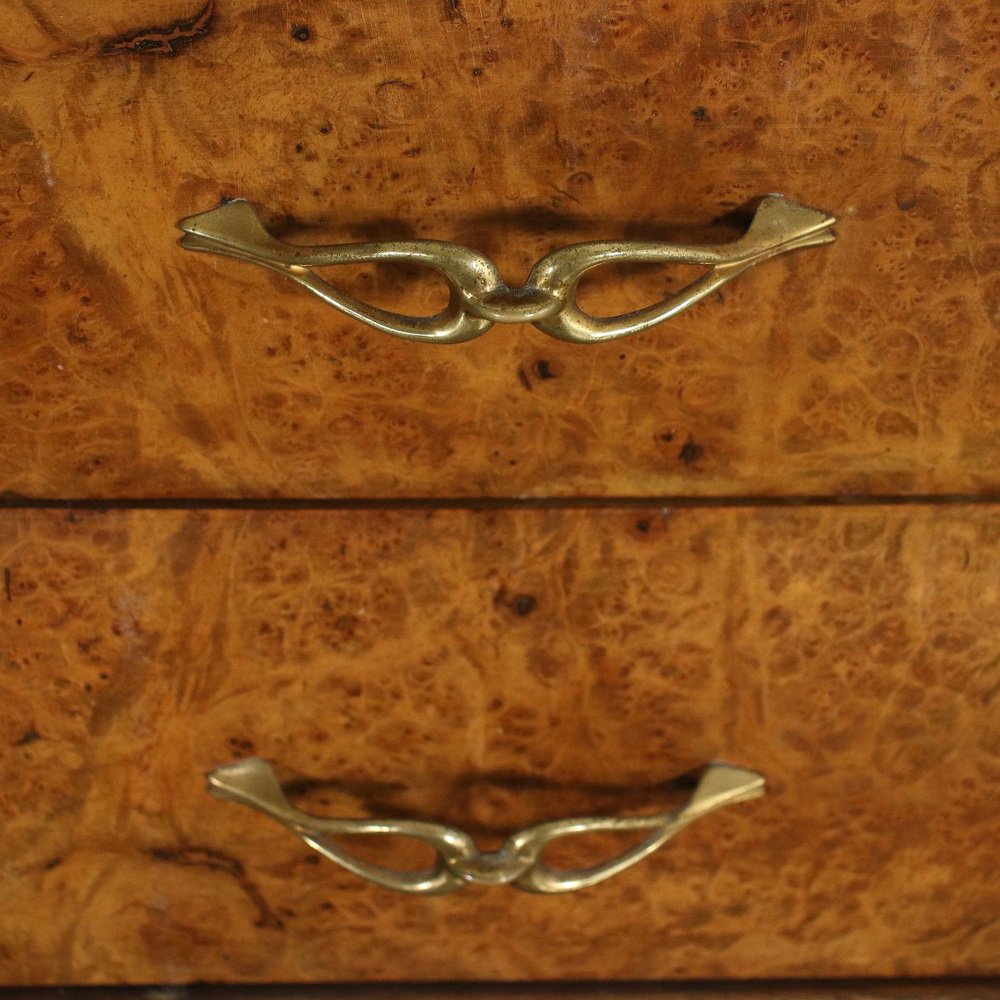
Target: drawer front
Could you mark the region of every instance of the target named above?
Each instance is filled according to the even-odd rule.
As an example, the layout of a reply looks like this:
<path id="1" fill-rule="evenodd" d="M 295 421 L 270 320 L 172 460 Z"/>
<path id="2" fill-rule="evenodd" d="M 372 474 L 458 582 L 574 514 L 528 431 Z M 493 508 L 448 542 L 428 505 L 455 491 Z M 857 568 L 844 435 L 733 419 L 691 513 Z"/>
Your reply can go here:
<path id="1" fill-rule="evenodd" d="M 716 978 L 997 973 L 998 705 L 1000 511 L 985 505 L 960 507 L 402 512 L 9 512 L 0 519 L 4 589 L 0 606 L 0 805 L 6 826 L 0 892 L 0 967 L 5 984 L 225 981 Z M 579 814 L 635 814 L 661 807 L 665 782 L 715 759 L 763 772 L 768 795 L 704 818 L 648 859 L 597 887 L 545 898 L 497 886 L 420 899 L 377 888 L 324 861 L 270 819 L 206 795 L 204 774 L 219 764 L 256 755 L 273 763 L 291 798 L 313 814 L 446 821 L 488 844 L 527 824 Z M 388 865 L 410 857 L 393 844 L 376 856 Z"/>
<path id="2" fill-rule="evenodd" d="M 95 497 L 874 494 L 966 493 L 998 489 L 1000 186 L 996 8 L 986 0 L 932 7 L 922 3 L 748 4 L 710 0 L 693 11 L 664 3 L 372 2 L 291 9 L 232 0 L 143 0 L 115 10 L 75 0 L 10 4 L 0 31 L 0 489 L 32 496 Z M 175 221 L 232 197 L 250 198 L 274 232 L 295 243 L 435 237 L 483 251 L 514 284 L 546 250 L 585 239 L 673 239 L 678 226 L 715 241 L 737 235 L 726 214 L 772 189 L 840 216 L 840 241 L 764 264 L 674 320 L 625 340 L 584 347 L 553 340 L 530 326 L 498 327 L 477 341 L 448 347 L 402 342 L 343 317 L 273 273 L 177 248 Z M 384 266 L 327 271 L 332 281 L 372 302 L 432 313 L 443 291 L 420 270 Z M 621 267 L 596 272 L 583 304 L 600 315 L 640 308 L 686 280 L 684 269 Z"/>

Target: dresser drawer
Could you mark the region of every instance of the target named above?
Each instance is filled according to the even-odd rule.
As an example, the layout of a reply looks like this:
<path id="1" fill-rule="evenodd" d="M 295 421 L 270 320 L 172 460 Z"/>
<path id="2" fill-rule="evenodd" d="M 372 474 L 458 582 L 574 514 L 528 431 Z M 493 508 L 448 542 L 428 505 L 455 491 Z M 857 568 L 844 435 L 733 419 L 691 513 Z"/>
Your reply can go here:
<path id="1" fill-rule="evenodd" d="M 5 859 L 0 879 L 0 967 L 4 984 L 278 981 L 733 978 L 977 974 L 997 972 L 998 713 L 998 510 L 975 506 L 866 508 L 265 512 L 33 511 L 0 517 L 5 592 L 0 601 L 0 787 Z M 764 773 L 767 795 L 700 820 L 654 855 L 596 887 L 553 897 L 475 886 L 445 897 L 411 897 L 376 887 L 323 860 L 268 818 L 206 795 L 204 774 L 218 765 L 254 755 L 272 762 L 291 797 L 308 811 L 337 816 L 426 819 L 453 824 L 486 845 L 524 825 L 579 814 L 629 815 L 661 809 L 672 779 L 714 759 Z M 395 844 L 377 856 L 387 865 L 413 860 Z"/>
<path id="2" fill-rule="evenodd" d="M 292 8 L 229 0 L 143 0 L 119 7 L 55 0 L 45 5 L 9 4 L 0 33 L 0 489 L 35 497 L 300 497 L 596 495 L 951 494 L 997 491 L 1000 454 L 997 319 L 1000 298 L 997 11 L 987 0 L 946 5 L 699 2 L 695 11 L 657 2 L 373 2 Z M 840 216 L 840 242 L 767 263 L 670 322 L 623 340 L 583 347 L 554 340 L 528 325 L 495 329 L 477 341 L 445 347 L 401 342 L 344 317 L 272 273 L 177 248 L 175 222 L 235 196 L 250 199 L 275 234 L 304 244 L 434 237 L 480 250 L 516 285 L 545 251 L 585 239 L 725 239 L 741 231 L 727 214 L 772 189 Z M 328 272 L 335 283 L 373 302 L 432 313 L 444 292 L 421 271 L 384 266 Z M 687 280 L 685 270 L 621 266 L 597 271 L 583 303 L 600 315 L 639 308 Z"/>

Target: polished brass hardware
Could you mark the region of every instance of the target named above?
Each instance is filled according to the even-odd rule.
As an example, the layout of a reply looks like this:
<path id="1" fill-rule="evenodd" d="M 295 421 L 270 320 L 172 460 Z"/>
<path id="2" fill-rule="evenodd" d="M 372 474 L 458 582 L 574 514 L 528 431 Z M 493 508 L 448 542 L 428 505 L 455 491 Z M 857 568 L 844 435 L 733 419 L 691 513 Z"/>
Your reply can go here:
<path id="1" fill-rule="evenodd" d="M 414 894 L 437 895 L 451 893 L 469 884 L 490 885 L 510 884 L 518 889 L 539 893 L 560 893 L 595 885 L 645 858 L 695 820 L 723 806 L 756 798 L 764 794 L 764 779 L 760 774 L 718 762 L 706 766 L 688 802 L 678 811 L 638 817 L 586 817 L 558 820 L 531 826 L 509 836 L 498 851 L 480 852 L 471 837 L 457 829 L 436 823 L 412 820 L 361 820 L 322 818 L 307 814 L 290 805 L 269 763 L 253 758 L 218 767 L 207 776 L 209 792 L 214 796 L 254 808 L 283 824 L 314 850 L 351 872 L 383 887 Z M 626 832 L 651 830 L 649 836 L 612 860 L 585 869 L 562 871 L 550 867 L 541 859 L 544 848 L 553 841 L 569 835 L 598 832 Z M 426 871 L 399 871 L 360 860 L 328 837 L 354 835 L 398 835 L 415 838 L 431 846 L 438 856 L 433 868 Z"/>
<path id="2" fill-rule="evenodd" d="M 834 240 L 834 216 L 773 194 L 762 198 L 746 234 L 731 243 L 716 245 L 685 245 L 655 242 L 604 241 L 575 244 L 547 254 L 534 265 L 524 286 L 510 289 L 488 258 L 470 249 L 432 239 L 322 246 L 294 246 L 279 241 L 266 231 L 249 201 L 233 200 L 177 223 L 185 234 L 178 243 L 186 249 L 215 253 L 268 267 L 284 275 L 344 313 L 379 330 L 402 338 L 440 343 L 459 343 L 481 336 L 496 323 L 531 323 L 553 337 L 582 344 L 614 339 L 652 327 L 705 298 L 756 264 L 790 251 L 827 244 Z M 414 317 L 373 307 L 335 288 L 312 270 L 329 265 L 377 262 L 398 261 L 427 266 L 443 274 L 451 292 L 448 306 L 435 316 Z M 596 267 L 611 263 L 676 263 L 708 266 L 709 270 L 680 291 L 648 308 L 613 317 L 600 319 L 580 310 L 575 293 L 582 274 Z"/>

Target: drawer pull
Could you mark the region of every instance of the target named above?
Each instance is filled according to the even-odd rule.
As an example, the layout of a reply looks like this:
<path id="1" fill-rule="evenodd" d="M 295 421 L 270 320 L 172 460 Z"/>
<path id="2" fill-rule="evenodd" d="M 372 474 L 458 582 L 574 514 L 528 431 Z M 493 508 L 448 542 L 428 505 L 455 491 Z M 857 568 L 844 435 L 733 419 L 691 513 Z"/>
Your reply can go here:
<path id="1" fill-rule="evenodd" d="M 640 861 L 700 817 L 723 806 L 756 798 L 764 793 L 763 776 L 728 764 L 708 764 L 688 802 L 678 811 L 639 817 L 581 817 L 541 823 L 512 834 L 497 851 L 480 852 L 468 834 L 438 823 L 409 820 L 361 820 L 322 818 L 307 814 L 290 805 L 269 763 L 259 759 L 248 759 L 216 768 L 206 777 L 211 795 L 259 810 L 285 826 L 313 849 L 351 872 L 383 887 L 414 894 L 440 895 L 453 892 L 468 884 L 491 885 L 509 884 L 518 889 L 539 893 L 561 893 L 594 885 Z M 546 845 L 563 836 L 597 832 L 626 832 L 650 830 L 649 836 L 617 857 L 592 867 L 578 870 L 560 870 L 549 867 L 541 858 Z M 415 838 L 431 846 L 438 856 L 433 868 L 425 871 L 399 871 L 360 860 L 328 837 L 353 835 L 399 835 Z"/>
<path id="2" fill-rule="evenodd" d="M 279 241 L 267 232 L 250 203 L 240 198 L 177 222 L 184 235 L 179 242 L 185 249 L 215 253 L 268 267 L 289 278 L 340 311 L 379 330 L 406 339 L 442 343 L 459 343 L 481 336 L 496 323 L 530 323 L 551 336 L 576 343 L 591 343 L 614 339 L 652 327 L 700 301 L 758 263 L 790 251 L 832 243 L 834 216 L 773 194 L 762 198 L 746 234 L 733 242 L 717 245 L 687 245 L 656 242 L 603 241 L 574 244 L 547 254 L 533 266 L 525 286 L 510 288 L 486 256 L 457 245 L 430 239 L 319 246 L 296 246 Z M 449 304 L 437 315 L 416 317 L 376 308 L 336 289 L 312 269 L 332 265 L 378 262 L 397 261 L 427 266 L 441 273 L 450 288 Z M 680 291 L 645 309 L 602 319 L 581 311 L 576 298 L 577 285 L 585 271 L 609 263 L 675 263 L 707 266 L 709 270 Z"/>

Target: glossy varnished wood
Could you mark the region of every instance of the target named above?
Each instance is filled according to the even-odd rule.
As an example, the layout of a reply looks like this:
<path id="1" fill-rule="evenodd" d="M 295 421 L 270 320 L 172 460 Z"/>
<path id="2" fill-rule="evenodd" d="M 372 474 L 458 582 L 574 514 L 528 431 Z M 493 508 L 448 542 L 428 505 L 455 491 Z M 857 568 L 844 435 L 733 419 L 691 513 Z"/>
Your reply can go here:
<path id="1" fill-rule="evenodd" d="M 997 808 L 1000 512 L 994 506 L 895 509 L 311 512 L 7 512 L 0 521 L 4 591 L 0 604 L 0 811 L 4 818 L 4 863 L 0 880 L 0 966 L 4 983 L 649 978 L 987 974 L 998 970 Z M 327 864 L 266 818 L 206 796 L 202 775 L 216 764 L 253 753 L 272 760 L 298 801 L 313 812 L 434 817 L 470 830 L 485 846 L 516 826 L 575 813 L 633 811 L 661 806 L 665 782 L 712 758 L 762 770 L 770 795 L 704 819 L 651 859 L 595 889 L 546 899 L 499 888 L 419 900 L 376 889 Z M 375 857 L 415 860 L 395 845 Z M 580 864 L 585 845 L 562 860 Z"/>
<path id="2" fill-rule="evenodd" d="M 530 0 L 333 3 L 302 6 L 241 0 L 140 0 L 120 5 L 8 2 L 0 37 L 0 488 L 33 496 L 405 496 L 995 492 L 1000 468 L 998 310 L 1000 306 L 997 9 L 987 0 L 947 4 L 859 2 L 541 3 Z M 250 197 L 285 238 L 311 241 L 438 236 L 487 252 L 514 282 L 547 248 L 586 238 L 663 236 L 676 224 L 704 224 L 772 189 L 841 216 L 839 244 L 768 264 L 673 322 L 625 341 L 585 349 L 552 341 L 531 328 L 497 329 L 479 342 L 445 349 L 397 342 L 342 318 L 266 272 L 177 250 L 173 222 L 230 196 Z M 380 302 L 432 309 L 438 292 L 419 275 L 383 269 L 343 276 L 347 286 Z M 676 280 L 656 272 L 611 272 L 589 294 L 601 312 L 645 305 Z"/>
<path id="3" fill-rule="evenodd" d="M 786 981 L 727 983 L 710 982 L 623 984 L 576 983 L 512 984 L 427 984 L 286 986 L 198 986 L 182 990 L 160 987 L 110 990 L 97 987 L 57 990 L 40 988 L 7 991 L 7 995 L 18 1000 L 347 1000 L 509 1000 L 553 1000 L 570 996 L 584 1000 L 764 1000 L 999 1000 L 1000 984 L 996 979 L 952 979 L 944 980 L 850 981 L 836 984 L 822 981 Z"/>

